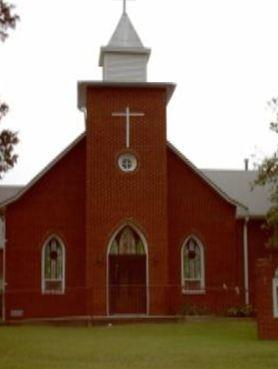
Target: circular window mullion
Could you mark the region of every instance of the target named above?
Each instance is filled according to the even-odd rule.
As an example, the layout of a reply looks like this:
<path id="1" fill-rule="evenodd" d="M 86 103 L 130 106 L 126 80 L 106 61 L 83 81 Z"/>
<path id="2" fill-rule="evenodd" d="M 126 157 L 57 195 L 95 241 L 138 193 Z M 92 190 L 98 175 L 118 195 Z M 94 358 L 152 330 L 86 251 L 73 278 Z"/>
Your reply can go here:
<path id="1" fill-rule="evenodd" d="M 125 154 L 120 155 L 118 159 L 118 164 L 120 169 L 125 172 L 130 172 L 134 171 L 137 167 L 137 161 L 136 157 L 132 154 L 128 153 L 123 153 Z"/>

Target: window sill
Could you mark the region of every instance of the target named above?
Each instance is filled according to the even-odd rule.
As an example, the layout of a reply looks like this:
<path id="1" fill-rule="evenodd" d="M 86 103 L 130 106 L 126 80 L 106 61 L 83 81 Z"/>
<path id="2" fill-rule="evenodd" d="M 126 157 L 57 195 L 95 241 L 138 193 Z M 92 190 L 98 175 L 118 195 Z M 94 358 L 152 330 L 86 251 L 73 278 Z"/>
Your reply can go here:
<path id="1" fill-rule="evenodd" d="M 42 295 L 65 295 L 65 291 L 42 291 Z"/>
<path id="2" fill-rule="evenodd" d="M 202 295 L 206 294 L 206 290 L 188 290 L 182 289 L 182 294 L 189 295 Z"/>

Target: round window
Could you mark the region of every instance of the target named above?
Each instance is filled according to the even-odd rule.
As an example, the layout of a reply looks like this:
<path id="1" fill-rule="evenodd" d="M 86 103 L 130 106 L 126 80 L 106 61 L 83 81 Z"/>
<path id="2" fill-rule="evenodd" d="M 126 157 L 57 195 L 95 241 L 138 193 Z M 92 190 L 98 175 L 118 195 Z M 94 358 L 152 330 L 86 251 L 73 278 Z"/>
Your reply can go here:
<path id="1" fill-rule="evenodd" d="M 131 172 L 135 170 L 137 166 L 137 160 L 135 156 L 131 154 L 123 154 L 119 157 L 118 162 L 118 164 L 121 170 L 127 172 Z"/>

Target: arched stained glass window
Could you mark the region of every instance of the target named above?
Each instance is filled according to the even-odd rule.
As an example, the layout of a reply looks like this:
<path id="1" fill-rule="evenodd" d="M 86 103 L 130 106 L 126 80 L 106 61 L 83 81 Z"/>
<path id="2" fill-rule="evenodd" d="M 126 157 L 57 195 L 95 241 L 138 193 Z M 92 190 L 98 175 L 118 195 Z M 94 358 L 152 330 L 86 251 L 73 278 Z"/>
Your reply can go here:
<path id="1" fill-rule="evenodd" d="M 205 293 L 204 270 L 204 254 L 203 247 L 200 241 L 195 238 L 196 237 L 190 236 L 185 242 L 182 248 L 182 288 L 183 292 L 188 293 Z"/>
<path id="2" fill-rule="evenodd" d="M 137 233 L 131 227 L 127 226 L 126 226 L 116 235 L 112 242 L 112 244 L 110 250 L 110 254 L 115 255 L 138 255 L 142 254 L 143 255 L 145 254 L 145 250 L 144 245 L 141 239 Z"/>
<path id="3" fill-rule="evenodd" d="M 65 285 L 65 251 L 64 246 L 60 240 L 57 237 L 53 236 L 48 240 L 43 247 L 42 256 L 42 293 L 64 293 Z"/>

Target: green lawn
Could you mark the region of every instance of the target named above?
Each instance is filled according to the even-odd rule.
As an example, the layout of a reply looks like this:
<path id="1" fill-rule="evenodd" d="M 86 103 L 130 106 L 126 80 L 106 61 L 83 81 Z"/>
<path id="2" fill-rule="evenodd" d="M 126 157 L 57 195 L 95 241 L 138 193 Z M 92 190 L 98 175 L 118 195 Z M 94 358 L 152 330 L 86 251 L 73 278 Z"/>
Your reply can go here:
<path id="1" fill-rule="evenodd" d="M 0 327 L 0 369 L 93 369 L 124 369 L 128 368 L 137 369 L 187 369 L 278 369 L 278 342 L 266 342 L 258 341 L 256 337 L 256 325 L 252 322 L 221 321 L 167 324 L 135 325 L 84 328 L 50 327 Z"/>

